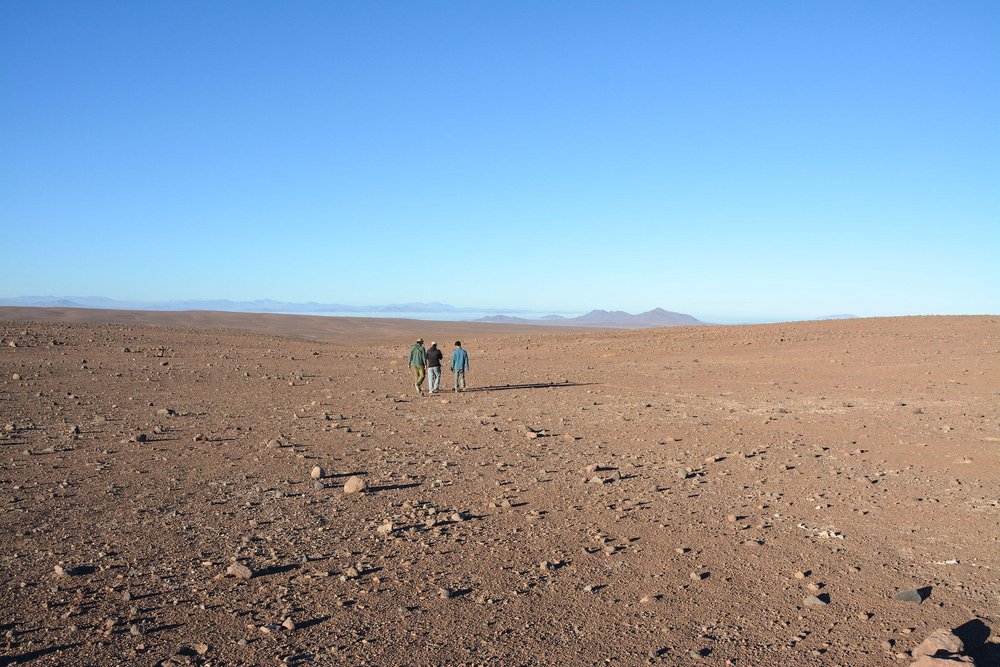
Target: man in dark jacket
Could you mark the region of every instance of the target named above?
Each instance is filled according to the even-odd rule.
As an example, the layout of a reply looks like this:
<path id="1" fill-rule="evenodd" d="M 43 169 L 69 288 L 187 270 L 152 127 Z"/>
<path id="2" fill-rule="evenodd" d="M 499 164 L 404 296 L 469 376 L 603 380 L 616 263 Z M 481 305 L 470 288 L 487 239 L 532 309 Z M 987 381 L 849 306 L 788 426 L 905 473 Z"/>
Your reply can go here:
<path id="1" fill-rule="evenodd" d="M 444 354 L 437 348 L 437 343 L 432 341 L 429 348 L 426 353 L 426 359 L 429 390 L 430 395 L 438 392 L 440 386 L 441 374 L 441 362 Z"/>
<path id="2" fill-rule="evenodd" d="M 426 355 L 426 351 L 423 345 L 423 338 L 418 338 L 415 344 L 411 347 L 409 355 L 408 367 L 412 369 L 415 389 L 418 395 L 422 395 L 422 390 L 421 386 L 425 377 Z"/>

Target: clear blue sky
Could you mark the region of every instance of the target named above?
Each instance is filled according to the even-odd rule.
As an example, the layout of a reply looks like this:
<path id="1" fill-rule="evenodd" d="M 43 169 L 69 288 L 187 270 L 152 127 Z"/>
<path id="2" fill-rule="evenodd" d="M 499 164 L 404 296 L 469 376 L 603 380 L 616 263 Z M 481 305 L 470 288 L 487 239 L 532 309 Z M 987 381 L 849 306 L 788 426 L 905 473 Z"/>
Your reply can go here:
<path id="1" fill-rule="evenodd" d="M 436 300 L 458 305 L 564 310 L 666 308 L 717 321 L 852 314 L 1000 313 L 1000 2 L 783 2 L 269 2 L 0 0 L 0 295 L 99 295 L 122 299 L 255 298 L 364 304 Z"/>

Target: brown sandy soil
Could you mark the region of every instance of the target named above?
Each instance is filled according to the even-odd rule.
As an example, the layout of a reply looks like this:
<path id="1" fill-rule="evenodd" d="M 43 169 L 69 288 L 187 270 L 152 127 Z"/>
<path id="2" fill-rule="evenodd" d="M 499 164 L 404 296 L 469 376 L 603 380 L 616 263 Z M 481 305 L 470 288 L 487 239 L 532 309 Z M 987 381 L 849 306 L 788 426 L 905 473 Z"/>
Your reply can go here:
<path id="1" fill-rule="evenodd" d="M 0 560 L 0 664 L 502 664 L 909 665 L 911 650 L 936 628 L 956 628 L 980 666 L 1000 663 L 996 637 L 1000 599 L 1000 317 L 874 319 L 753 326 L 574 332 L 449 323 L 214 314 L 121 314 L 129 320 L 90 322 L 96 311 L 1 310 L 0 315 Z M 408 343 L 418 335 L 450 345 L 459 336 L 471 354 L 470 392 L 417 398 L 405 367 Z M 345 495 L 343 485 L 354 474 L 366 480 L 368 491 Z M 922 603 L 892 599 L 905 589 L 923 589 Z M 226 574 L 233 562 L 249 567 L 250 579 Z"/>

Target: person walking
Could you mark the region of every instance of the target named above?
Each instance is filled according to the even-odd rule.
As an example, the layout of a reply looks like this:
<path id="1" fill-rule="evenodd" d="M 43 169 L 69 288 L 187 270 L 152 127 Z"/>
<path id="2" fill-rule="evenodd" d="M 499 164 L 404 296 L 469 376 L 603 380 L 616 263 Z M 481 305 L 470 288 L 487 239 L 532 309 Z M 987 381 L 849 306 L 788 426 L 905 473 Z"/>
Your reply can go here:
<path id="1" fill-rule="evenodd" d="M 466 391 L 466 384 L 465 373 L 470 367 L 468 354 L 462 347 L 461 341 L 456 341 L 454 350 L 451 357 L 450 368 L 454 374 L 454 392 Z"/>
<path id="2" fill-rule="evenodd" d="M 411 347 L 409 355 L 408 366 L 412 369 L 415 389 L 418 395 L 423 395 L 422 386 L 425 377 L 426 357 L 426 351 L 423 345 L 423 338 L 418 338 L 415 344 Z"/>
<path id="3" fill-rule="evenodd" d="M 434 394 L 438 392 L 440 387 L 441 373 L 441 362 L 444 354 L 437 348 L 437 343 L 432 341 L 429 348 L 426 353 L 427 375 L 428 379 L 429 393 Z"/>

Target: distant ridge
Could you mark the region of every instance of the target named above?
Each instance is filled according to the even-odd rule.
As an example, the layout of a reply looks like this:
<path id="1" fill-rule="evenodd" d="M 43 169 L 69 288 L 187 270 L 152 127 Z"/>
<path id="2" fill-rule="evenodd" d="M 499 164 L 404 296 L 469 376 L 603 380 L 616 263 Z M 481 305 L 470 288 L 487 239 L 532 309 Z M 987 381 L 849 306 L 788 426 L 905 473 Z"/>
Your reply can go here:
<path id="1" fill-rule="evenodd" d="M 555 314 L 544 314 L 526 310 L 459 307 L 437 302 L 423 302 L 365 306 L 311 302 L 285 302 L 268 299 L 248 301 L 218 300 L 180 300 L 160 302 L 119 300 L 98 296 L 22 296 L 18 297 L 0 297 L 0 307 L 66 308 L 141 311 L 192 311 L 281 314 L 397 317 L 422 319 L 422 316 L 444 315 L 447 320 L 507 324 L 516 324 L 610 328 L 643 328 L 677 326 L 693 326 L 706 324 L 691 316 L 658 308 L 635 315 L 622 311 L 593 310 L 583 315 L 572 317 Z M 486 312 L 494 315 L 474 319 Z"/>
<path id="2" fill-rule="evenodd" d="M 497 315 L 481 318 L 475 321 L 492 323 L 579 326 L 607 328 L 647 328 L 673 326 L 694 326 L 706 324 L 689 315 L 668 311 L 661 308 L 634 315 L 623 311 L 593 310 L 586 314 L 576 317 L 547 316 L 540 319 L 531 319 L 501 315 Z"/>
<path id="3" fill-rule="evenodd" d="M 0 306 L 66 308 L 88 308 L 126 310 L 185 311 L 189 310 L 235 312 L 303 314 L 411 314 L 448 313 L 457 316 L 465 314 L 528 312 L 514 309 L 502 309 L 459 307 L 437 302 L 422 302 L 365 306 L 355 306 L 343 304 L 310 302 L 285 302 L 268 299 L 261 299 L 249 301 L 236 301 L 224 299 L 206 300 L 179 300 L 163 302 L 120 300 L 97 296 L 21 296 L 17 297 L 0 297 Z"/>

